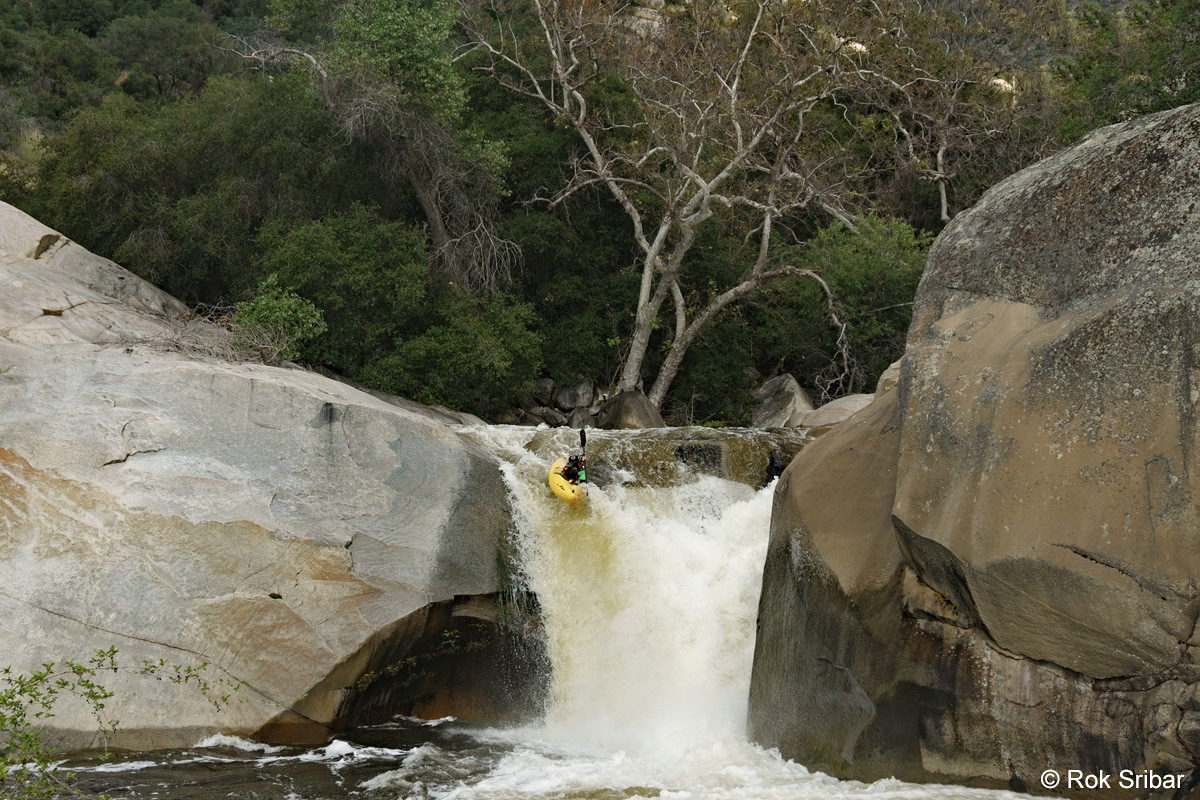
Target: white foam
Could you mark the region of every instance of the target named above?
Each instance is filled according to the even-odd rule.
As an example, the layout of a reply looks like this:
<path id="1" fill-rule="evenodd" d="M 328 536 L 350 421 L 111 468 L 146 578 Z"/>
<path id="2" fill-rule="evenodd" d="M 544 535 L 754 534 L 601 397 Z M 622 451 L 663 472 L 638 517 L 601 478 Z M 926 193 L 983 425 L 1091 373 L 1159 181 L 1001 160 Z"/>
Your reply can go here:
<path id="1" fill-rule="evenodd" d="M 151 761 L 130 761 L 126 762 L 110 762 L 99 764 L 90 771 L 102 773 L 114 773 L 138 771 L 157 766 L 159 762 Z"/>
<path id="2" fill-rule="evenodd" d="M 199 741 L 194 747 L 199 748 L 228 748 L 248 752 L 259 752 L 269 754 L 282 752 L 284 748 L 250 740 L 239 737 L 222 734 L 214 734 Z"/>
<path id="3" fill-rule="evenodd" d="M 746 715 L 762 569 L 768 543 L 773 486 L 760 490 L 711 476 L 682 475 L 683 484 L 665 489 L 615 483 L 592 489 L 584 507 L 569 507 L 552 498 L 544 488 L 548 451 L 569 449 L 574 432 L 537 435 L 539 452 L 533 452 L 528 429 L 475 429 L 472 435 L 499 452 L 513 500 L 524 577 L 539 599 L 553 671 L 552 700 L 543 726 L 487 734 L 515 747 L 480 780 L 447 789 L 440 797 L 450 800 L 501 800 L 598 794 L 700 800 L 794 800 L 1015 797 L 1009 793 L 883 781 L 870 785 L 835 779 L 784 759 L 746 741 Z M 635 437 L 620 446 L 637 447 Z"/>

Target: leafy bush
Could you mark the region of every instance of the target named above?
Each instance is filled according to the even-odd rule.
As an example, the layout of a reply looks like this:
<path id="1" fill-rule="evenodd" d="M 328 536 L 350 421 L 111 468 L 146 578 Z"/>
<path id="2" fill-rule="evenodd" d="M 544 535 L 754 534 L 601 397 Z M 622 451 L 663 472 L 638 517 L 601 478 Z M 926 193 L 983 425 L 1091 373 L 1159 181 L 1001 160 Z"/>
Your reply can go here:
<path id="1" fill-rule="evenodd" d="M 39 190 L 30 197 L 37 202 L 23 209 L 57 229 L 65 231 L 90 250 L 111 258 L 184 300 L 210 304 L 248 293 L 267 273 L 259 271 L 258 231 L 267 220 L 308 220 L 350 205 L 349 200 L 384 192 L 347 144 L 304 76 L 283 76 L 273 78 L 211 78 L 197 97 L 150 108 L 113 94 L 98 108 L 81 111 L 62 134 L 49 141 L 38 172 Z"/>
<path id="2" fill-rule="evenodd" d="M 766 290 L 754 316 L 758 336 L 765 345 L 759 358 L 761 371 L 788 371 L 823 399 L 858 392 L 871 392 L 879 375 L 902 354 L 912 313 L 911 306 L 933 236 L 915 231 L 902 220 L 868 215 L 858 222 L 859 234 L 853 234 L 837 223 L 818 232 L 797 256 L 798 265 L 820 273 L 834 294 L 836 314 L 845 324 L 851 359 L 848 374 L 837 360 L 837 330 L 830 324 L 826 297 L 815 281 L 799 278 L 782 282 Z"/>
<path id="3" fill-rule="evenodd" d="M 750 408 L 753 402 L 752 391 L 754 383 L 753 358 L 754 331 L 746 322 L 742 309 L 736 306 L 725 311 L 688 351 L 679 375 L 668 396 L 665 410 L 673 424 L 720 424 L 747 425 L 750 421 Z"/>
<path id="4" fill-rule="evenodd" d="M 258 351 L 265 363 L 273 364 L 299 357 L 301 345 L 324 334 L 327 327 L 320 310 L 307 300 L 280 285 L 277 275 L 272 274 L 261 282 L 255 294 L 250 300 L 239 304 L 230 322 L 235 344 L 240 349 Z"/>
<path id="5" fill-rule="evenodd" d="M 0 795 L 8 800 L 29 800 L 67 796 L 85 796 L 74 788 L 74 775 L 60 768 L 52 747 L 41 728 L 55 713 L 55 707 L 65 696 L 82 700 L 95 722 L 102 742 L 119 730 L 119 723 L 109 718 L 105 710 L 107 702 L 116 695 L 102 683 L 101 673 L 129 672 L 194 687 L 219 710 L 228 704 L 233 693 L 242 687 L 223 679 L 211 684 L 205 675 L 207 663 L 194 666 L 171 664 L 165 660 L 144 662 L 139 666 L 122 665 L 118 660 L 118 650 L 114 647 L 97 651 L 85 662 L 66 660 L 60 664 L 48 663 L 28 674 L 14 673 L 10 667 L 0 668 Z"/>
<path id="6" fill-rule="evenodd" d="M 479 297 L 452 285 L 447 287 L 437 302 L 430 303 L 433 323 L 420 334 L 400 343 L 394 350 L 356 375 L 357 379 L 371 387 L 428 403 L 439 403 L 480 414 L 488 414 L 499 406 L 513 403 L 520 394 L 530 392 L 539 373 L 541 338 L 534 330 L 536 320 L 532 307 L 503 294 Z"/>
<path id="7" fill-rule="evenodd" d="M 293 225 L 276 220 L 264 227 L 259 239 L 264 252 L 264 269 L 279 275 L 280 282 L 322 310 L 329 334 L 310 341 L 303 349 L 306 359 L 328 365 L 350 376 L 391 349 L 400 338 L 421 330 L 420 320 L 426 311 L 429 278 L 424 236 L 414 225 L 385 221 L 374 209 L 355 204 L 348 213 L 332 215 L 323 220 Z"/>

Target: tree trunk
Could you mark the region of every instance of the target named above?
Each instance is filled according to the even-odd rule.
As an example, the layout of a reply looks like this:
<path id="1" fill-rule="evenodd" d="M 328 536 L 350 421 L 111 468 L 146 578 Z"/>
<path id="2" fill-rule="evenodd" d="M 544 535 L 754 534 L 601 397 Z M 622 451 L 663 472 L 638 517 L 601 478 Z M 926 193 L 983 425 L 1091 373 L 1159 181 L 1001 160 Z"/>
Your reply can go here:
<path id="1" fill-rule="evenodd" d="M 409 182 L 413 189 L 426 220 L 426 231 L 430 238 L 436 258 L 440 262 L 448 275 L 456 276 L 460 274 L 456 267 L 451 238 L 448 232 L 436 197 L 436 193 L 427 176 L 418 169 L 410 168 L 405 170 Z"/>

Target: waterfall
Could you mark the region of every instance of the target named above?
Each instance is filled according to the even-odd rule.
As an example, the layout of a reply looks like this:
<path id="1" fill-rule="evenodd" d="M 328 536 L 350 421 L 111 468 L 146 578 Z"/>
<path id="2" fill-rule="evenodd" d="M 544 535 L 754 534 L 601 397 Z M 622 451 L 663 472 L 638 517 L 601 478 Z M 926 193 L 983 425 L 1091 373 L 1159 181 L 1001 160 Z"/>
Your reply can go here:
<path id="1" fill-rule="evenodd" d="M 519 540 L 527 583 L 540 599 L 553 675 L 544 735 L 581 745 L 638 751 L 667 739 L 679 743 L 691 737 L 742 736 L 752 654 L 756 610 L 769 524 L 771 491 L 706 474 L 668 487 L 638 485 L 631 473 L 591 489 L 586 503 L 572 508 L 550 496 L 542 474 L 550 454 L 525 451 L 505 468 L 518 511 Z"/>
<path id="2" fill-rule="evenodd" d="M 513 749 L 481 779 L 438 796 L 452 800 L 675 797 L 711 800 L 784 800 L 869 795 L 873 798 L 926 797 L 991 797 L 1016 795 L 952 787 L 913 786 L 889 779 L 869 786 L 814 773 L 746 739 L 746 712 L 761 576 L 768 541 L 773 485 L 750 486 L 777 441 L 764 441 L 762 432 L 695 433 L 698 444 L 687 431 L 595 433 L 588 438 L 589 474 L 601 477 L 584 502 L 572 507 L 555 499 L 546 485 L 546 468 L 554 458 L 579 449 L 575 431 L 540 431 L 496 426 L 469 435 L 500 456 L 513 501 L 524 580 L 540 600 L 553 676 L 545 719 L 535 727 L 487 732 Z M 704 447 L 719 448 L 698 459 L 699 467 L 686 462 Z"/>
<path id="3" fill-rule="evenodd" d="M 553 676 L 544 719 L 525 728 L 487 729 L 455 721 L 400 718 L 352 732 L 316 750 L 274 748 L 219 736 L 180 752 L 118 755 L 111 763 L 94 759 L 70 768 L 85 771 L 90 785 L 122 797 L 203 800 L 240 796 L 334 800 L 365 796 L 390 800 L 943 800 L 1018 798 L 1025 795 L 952 786 L 920 786 L 889 779 L 867 785 L 812 772 L 748 741 L 745 724 L 759 588 L 769 532 L 773 476 L 805 440 L 800 432 L 710 431 L 702 429 L 596 433 L 589 437 L 589 476 L 596 480 L 586 502 L 570 507 L 551 495 L 545 477 L 552 459 L 578 449 L 574 432 L 496 426 L 471 429 L 463 434 L 498 455 L 510 490 L 520 571 L 515 579 L 537 594 Z"/>

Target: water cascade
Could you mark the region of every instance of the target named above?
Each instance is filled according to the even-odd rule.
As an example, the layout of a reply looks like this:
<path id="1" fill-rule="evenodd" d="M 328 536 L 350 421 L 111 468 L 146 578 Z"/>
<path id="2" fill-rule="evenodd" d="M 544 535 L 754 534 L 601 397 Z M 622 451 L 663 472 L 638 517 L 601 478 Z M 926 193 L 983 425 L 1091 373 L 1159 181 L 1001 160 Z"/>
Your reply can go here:
<path id="1" fill-rule="evenodd" d="M 555 456 L 577 448 L 574 431 L 543 432 L 533 437 L 519 429 L 492 428 L 478 436 L 500 455 L 514 501 L 525 580 L 540 599 L 554 679 L 544 722 L 536 727 L 486 734 L 514 746 L 482 779 L 453 788 L 442 796 L 456 800 L 507 800 L 511 798 L 585 798 L 677 797 L 744 800 L 841 797 L 866 793 L 874 797 L 980 797 L 994 793 L 959 788 L 918 787 L 887 780 L 869 787 L 812 773 L 746 741 L 745 719 L 761 575 L 768 539 L 774 481 L 762 486 L 781 450 L 796 450 L 800 441 L 763 441 L 766 435 L 748 431 L 717 434 L 684 431 L 592 434 L 588 457 L 601 479 L 584 504 L 572 508 L 552 498 L 545 487 L 545 465 Z"/>
<path id="2" fill-rule="evenodd" d="M 786 760 L 746 740 L 746 712 L 761 574 L 768 541 L 774 477 L 805 441 L 800 434 L 684 429 L 634 432 L 594 432 L 587 444 L 592 484 L 586 502 L 570 507 L 551 496 L 545 470 L 554 457 L 578 450 L 577 432 L 496 426 L 463 431 L 464 435 L 498 455 L 512 498 L 521 583 L 538 596 L 552 677 L 543 720 L 523 728 L 483 729 L 454 721 L 401 720 L 353 732 L 322 749 L 292 752 L 239 741 L 206 742 L 156 762 L 135 755 L 92 770 L 89 780 L 99 790 L 129 797 L 181 798 L 246 796 L 314 800 L 359 796 L 412 800 L 624 800 L 628 798 L 688 798 L 692 800 L 799 800 L 835 798 L 999 798 L 1019 795 L 958 787 L 915 786 L 890 779 L 869 785 L 840 781 Z"/>

